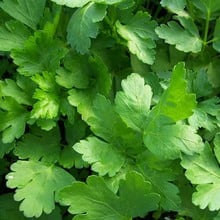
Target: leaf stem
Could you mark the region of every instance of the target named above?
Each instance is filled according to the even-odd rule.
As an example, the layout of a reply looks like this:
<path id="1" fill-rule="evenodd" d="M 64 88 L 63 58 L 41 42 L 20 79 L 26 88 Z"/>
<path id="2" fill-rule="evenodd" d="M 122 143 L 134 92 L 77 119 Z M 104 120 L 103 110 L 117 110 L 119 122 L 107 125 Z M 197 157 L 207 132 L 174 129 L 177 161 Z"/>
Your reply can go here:
<path id="1" fill-rule="evenodd" d="M 207 43 L 208 37 L 209 26 L 210 16 L 210 11 L 208 8 L 207 14 L 205 26 L 204 36 L 203 41 L 204 41 L 204 45 L 207 45 L 208 41 Z"/>

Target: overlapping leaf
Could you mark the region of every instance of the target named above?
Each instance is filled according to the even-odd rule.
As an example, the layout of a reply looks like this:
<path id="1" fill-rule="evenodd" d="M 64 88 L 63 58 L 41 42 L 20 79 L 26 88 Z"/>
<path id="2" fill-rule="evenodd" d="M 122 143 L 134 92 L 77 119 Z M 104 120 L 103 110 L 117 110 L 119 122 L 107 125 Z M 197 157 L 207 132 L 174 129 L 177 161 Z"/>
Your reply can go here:
<path id="1" fill-rule="evenodd" d="M 56 128 L 50 131 L 43 131 L 39 129 L 35 128 L 30 133 L 26 134 L 22 137 L 22 140 L 17 143 L 14 152 L 20 159 L 24 159 L 39 160 L 49 163 L 54 163 L 58 161 L 60 157 L 60 150 L 61 152 L 59 140 L 60 142 L 60 135 L 58 129 Z M 34 150 L 34 155 L 33 153 Z"/>
<path id="2" fill-rule="evenodd" d="M 118 112 L 125 123 L 130 127 L 135 130 L 139 131 L 143 130 L 143 127 L 150 109 L 152 94 L 151 88 L 149 85 L 145 85 L 144 79 L 137 74 L 132 74 L 127 77 L 127 79 L 122 81 L 122 86 L 123 92 L 118 92 L 115 99 L 116 107 L 117 112 Z"/>
<path id="3" fill-rule="evenodd" d="M 51 33 L 47 33 L 40 31 L 36 32 L 35 31 L 35 35 L 30 37 L 22 48 L 13 50 L 12 54 L 10 55 L 14 58 L 14 63 L 18 65 L 18 70 L 20 74 L 27 76 L 31 76 L 37 73 L 40 73 L 44 71 L 49 71 L 54 72 L 59 67 L 60 61 L 65 55 L 67 52 L 67 50 L 63 45 L 61 41 L 53 39 L 51 35 Z"/>
<path id="4" fill-rule="evenodd" d="M 98 139 L 98 138 L 94 137 L 90 137 L 86 140 L 82 140 L 78 143 L 73 146 L 74 150 L 83 155 L 82 159 L 90 164 L 92 164 L 92 170 L 96 171 L 101 176 L 106 175 L 104 174 L 109 174 L 109 176 L 114 176 L 120 169 L 123 165 L 125 161 L 124 157 L 120 152 L 116 150 L 114 146 Z M 111 160 L 108 159 L 111 158 Z"/>
<path id="5" fill-rule="evenodd" d="M 60 201 L 64 204 L 70 206 L 69 212 L 76 215 L 73 219 L 82 220 L 102 219 L 111 220 L 130 220 L 132 217 L 143 216 L 148 212 L 157 208 L 157 205 L 160 198 L 159 195 L 151 191 L 151 184 L 143 179 L 142 175 L 135 172 L 131 172 L 126 175 L 126 180 L 121 180 L 118 195 L 115 195 L 108 187 L 102 178 L 103 177 L 92 176 L 88 177 L 87 184 L 80 182 L 76 182 L 62 190 L 59 195 Z"/>

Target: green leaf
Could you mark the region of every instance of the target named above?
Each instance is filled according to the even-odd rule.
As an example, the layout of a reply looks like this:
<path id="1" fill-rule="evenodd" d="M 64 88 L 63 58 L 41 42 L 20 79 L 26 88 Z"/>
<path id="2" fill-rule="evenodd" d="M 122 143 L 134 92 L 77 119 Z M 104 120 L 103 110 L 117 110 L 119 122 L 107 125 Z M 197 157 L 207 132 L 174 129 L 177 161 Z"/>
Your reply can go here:
<path id="1" fill-rule="evenodd" d="M 202 152 L 198 155 L 190 156 L 184 156 L 181 164 L 186 170 L 185 174 L 192 184 L 196 184 L 196 192 L 194 192 L 192 200 L 194 204 L 200 206 L 201 209 L 208 207 L 210 211 L 219 210 L 220 208 L 220 204 L 219 200 L 220 194 L 220 176 L 219 165 L 209 145 L 207 143 L 206 146 Z"/>
<path id="2" fill-rule="evenodd" d="M 9 153 L 13 148 L 14 150 L 14 143 L 3 143 L 1 140 L 0 142 L 0 158 L 3 158 L 5 154 Z"/>
<path id="3" fill-rule="evenodd" d="M 11 55 L 14 60 L 14 63 L 19 66 L 18 71 L 19 73 L 26 76 L 32 76 L 37 73 L 40 73 L 44 71 L 54 72 L 58 68 L 60 64 L 60 60 L 66 55 L 67 51 L 62 42 L 58 40 L 52 38 L 51 33 L 46 33 L 42 31 L 38 31 L 25 42 L 24 48 L 17 49 L 13 50 Z"/>
<path id="4" fill-rule="evenodd" d="M 197 15 L 200 15 L 200 13 L 202 17 L 206 19 L 208 17 L 209 19 L 213 19 L 214 17 L 218 16 L 218 13 L 220 9 L 219 1 L 217 0 L 192 0 L 193 5 L 201 12 Z"/>
<path id="5" fill-rule="evenodd" d="M 13 49 L 22 47 L 27 39 L 29 38 L 30 34 L 29 30 L 21 23 L 17 21 L 12 20 L 5 23 L 5 26 L 0 26 L 0 51 L 10 51 Z"/>
<path id="6" fill-rule="evenodd" d="M 73 0 L 75 1 L 71 0 L 50 0 L 56 3 L 56 4 L 63 5 L 67 5 L 65 6 L 73 8 L 78 7 L 82 7 L 87 4 L 87 3 L 91 1 L 92 0 Z"/>
<path id="7" fill-rule="evenodd" d="M 195 95 L 187 93 L 186 89 L 187 87 L 185 79 L 185 69 L 183 63 L 179 63 L 173 68 L 173 72 L 171 80 L 170 85 L 166 91 L 162 95 L 159 102 L 152 110 L 149 114 L 148 120 L 145 122 L 144 139 L 145 146 L 158 157 L 166 159 L 174 159 L 180 157 L 180 152 L 191 155 L 195 152 L 200 152 L 203 148 L 203 144 L 202 140 L 200 136 L 196 134 L 196 130 L 192 127 L 182 124 L 175 124 L 174 122 L 185 119 L 191 115 L 192 115 L 192 111 L 195 106 Z"/>
<path id="8" fill-rule="evenodd" d="M 2 194 L 0 197 L 0 216 L 2 220 L 4 219 L 19 220 L 24 220 L 26 219 L 23 215 L 19 210 L 19 205 L 13 198 L 13 194 L 9 193 L 7 194 Z"/>
<path id="9" fill-rule="evenodd" d="M 137 148 L 139 141 L 136 139 L 140 138 L 128 128 L 119 116 L 115 111 L 114 107 L 109 100 L 104 97 L 105 96 L 97 95 L 96 99 L 94 100 L 93 107 L 93 114 L 90 118 L 89 116 L 87 123 L 90 125 L 91 129 L 96 135 L 110 143 L 114 143 L 115 144 L 121 148 L 124 147 L 128 147 L 135 143 Z"/>
<path id="10" fill-rule="evenodd" d="M 180 210 L 181 204 L 181 199 L 180 199 L 178 186 L 176 186 L 173 182 L 176 178 L 175 170 L 174 169 L 170 169 L 170 167 L 177 166 L 176 164 L 172 164 L 168 161 L 162 161 L 155 157 L 147 151 L 147 153 L 143 152 L 141 155 L 141 160 L 138 160 L 136 166 L 138 171 L 144 176 L 145 180 L 150 182 L 152 185 L 152 189 L 161 196 L 160 206 L 165 210 L 168 211 L 173 210 L 171 211 L 176 211 Z"/>
<path id="11" fill-rule="evenodd" d="M 171 79 L 170 84 L 167 90 L 162 95 L 158 104 L 155 108 L 154 111 L 159 112 L 157 113 L 168 117 L 175 121 L 177 121 L 185 119 L 191 115 L 192 115 L 192 111 L 196 106 L 196 99 L 195 95 L 187 92 L 187 83 L 185 79 L 186 71 L 184 63 L 181 62 L 174 66 Z"/>
<path id="12" fill-rule="evenodd" d="M 185 14 L 184 9 L 186 6 L 186 0 L 161 0 L 160 3 L 162 6 L 167 8 L 172 12 L 179 15 L 183 15 Z"/>
<path id="13" fill-rule="evenodd" d="M 2 194 L 0 197 L 0 215 L 2 220 L 4 219 L 17 220 L 26 220 L 29 219 L 25 217 L 19 210 L 19 203 L 15 202 L 13 198 L 13 194 L 9 193 L 7 194 Z M 61 213 L 60 215 L 60 210 L 57 206 L 52 213 L 48 215 L 46 214 L 44 214 L 37 219 L 39 220 L 61 220 L 62 218 Z"/>
<path id="14" fill-rule="evenodd" d="M 117 92 L 115 101 L 116 105 L 116 110 L 119 114 L 120 116 L 127 125 L 129 127 L 133 129 L 138 131 L 142 131 L 147 115 L 149 112 L 151 103 L 152 93 L 151 88 L 149 85 L 145 85 L 144 79 L 140 76 L 134 73 L 130 75 L 126 79 L 122 81 L 122 86 L 123 92 Z"/>
<path id="15" fill-rule="evenodd" d="M 0 96 L 5 97 L 10 97 L 17 101 L 17 103 L 27 105 L 32 105 L 32 97 L 31 99 L 30 94 L 27 94 L 25 90 L 24 92 L 23 89 L 19 87 L 17 83 L 13 80 L 11 79 L 7 79 L 3 81 L 0 81 Z"/>
<path id="16" fill-rule="evenodd" d="M 57 72 L 56 78 L 56 82 L 60 85 L 64 87 L 69 89 L 74 87 L 80 89 L 84 89 L 88 88 L 89 84 L 89 76 L 91 73 L 91 69 L 88 64 L 89 60 L 87 56 L 85 56 L 77 54 L 68 54 L 65 58 L 64 63 L 64 67 L 62 68 L 57 69 L 56 74 Z"/>
<path id="17" fill-rule="evenodd" d="M 32 109 L 31 116 L 33 118 L 43 118 L 52 119 L 57 117 L 58 116 L 61 98 L 59 86 L 56 84 L 54 74 L 49 72 L 44 72 L 41 74 L 35 74 L 32 78 L 32 80 L 38 84 L 40 86 L 35 91 L 33 98 L 38 100 L 33 106 L 33 111 Z"/>
<path id="18" fill-rule="evenodd" d="M 203 148 L 203 144 L 202 140 L 200 136 L 196 134 L 196 130 L 194 128 L 187 125 L 175 124 L 164 124 L 162 121 L 158 120 L 157 123 L 150 122 L 144 132 L 144 142 L 146 147 L 153 153 L 160 158 L 169 159 L 175 159 L 181 156 L 181 152 L 186 154 L 191 155 L 196 152 L 200 152 Z"/>
<path id="19" fill-rule="evenodd" d="M 120 36 L 126 40 L 128 48 L 131 53 L 136 55 L 141 61 L 147 64 L 153 64 L 155 57 L 155 50 L 156 45 L 154 41 L 157 37 L 154 31 L 156 26 L 156 22 L 150 20 L 151 18 L 149 14 L 145 12 L 138 12 L 124 25 L 122 25 L 118 20 L 116 23 L 117 32 L 118 32 Z"/>
<path id="20" fill-rule="evenodd" d="M 209 62 L 208 67 L 207 73 L 208 75 L 208 79 L 211 84 L 214 88 L 219 88 L 220 84 L 219 72 L 218 71 L 220 67 L 220 59 L 216 58 L 214 58 Z"/>
<path id="21" fill-rule="evenodd" d="M 15 201 L 22 201 L 20 205 L 20 210 L 23 211 L 26 217 L 37 217 L 41 216 L 42 212 L 49 214 L 55 207 L 55 195 L 63 188 L 67 185 L 71 184 L 75 180 L 71 175 L 61 168 L 53 165 L 52 166 L 48 166 L 43 163 L 35 161 L 22 161 L 18 160 L 16 163 L 12 164 L 11 169 L 13 171 L 6 175 L 7 183 L 7 187 L 12 188 L 17 188 L 14 197 Z"/>
<path id="22" fill-rule="evenodd" d="M 87 65 L 87 67 L 82 69 L 83 71 L 85 68 L 85 72 L 80 72 L 83 76 L 78 78 L 77 87 L 79 87 L 80 83 L 82 86 L 82 83 L 81 78 L 85 79 L 85 83 L 89 82 L 88 87 L 85 89 L 80 89 L 74 88 L 70 90 L 69 91 L 69 95 L 68 100 L 70 104 L 76 107 L 77 107 L 78 112 L 82 115 L 82 118 L 86 121 L 92 114 L 92 104 L 98 92 L 99 93 L 108 96 L 110 91 L 112 82 L 110 73 L 109 72 L 106 65 L 100 57 L 95 55 L 95 56 L 87 58 L 82 58 L 80 64 L 81 66 Z"/>
<path id="23" fill-rule="evenodd" d="M 2 131 L 2 141 L 5 143 L 9 143 L 13 142 L 15 138 L 20 138 L 23 134 L 25 130 L 26 121 L 27 121 L 29 116 L 29 112 L 22 106 L 18 104 L 15 100 L 9 97 L 5 97 L 4 99 L 1 99 L 0 106 L 0 131 Z"/>
<path id="24" fill-rule="evenodd" d="M 214 149 L 215 155 L 217 159 L 219 164 L 220 164 L 220 133 L 218 133 L 220 132 L 216 133 L 214 140 Z"/>
<path id="25" fill-rule="evenodd" d="M 62 190 L 59 194 L 61 204 L 70 205 L 69 212 L 76 215 L 73 219 L 82 220 L 104 219 L 109 220 L 129 220 L 133 218 L 131 217 L 144 216 L 148 212 L 156 209 L 158 202 L 160 198 L 157 194 L 151 191 L 151 183 L 144 181 L 143 176 L 135 172 L 131 172 L 126 175 L 126 180 L 121 180 L 118 195 L 115 195 L 108 187 L 104 181 L 102 177 L 92 176 L 88 177 L 87 184 L 80 182 L 76 182 Z"/>
<path id="26" fill-rule="evenodd" d="M 213 47 L 216 51 L 220 52 L 220 19 L 219 17 L 216 21 L 215 25 L 214 34 L 213 39 L 214 37 Z"/>
<path id="27" fill-rule="evenodd" d="M 90 164 L 92 164 L 92 170 L 99 173 L 100 176 L 105 176 L 103 175 L 109 174 L 109 176 L 114 176 L 120 169 L 123 165 L 125 161 L 124 157 L 120 153 L 114 146 L 98 139 L 98 138 L 94 137 L 90 137 L 86 139 L 88 140 L 82 140 L 78 143 L 73 146 L 74 150 L 75 150 L 79 153 L 82 154 L 82 159 Z M 111 160 L 108 159 L 111 158 Z"/>
<path id="28" fill-rule="evenodd" d="M 106 7 L 107 6 L 99 4 L 91 3 L 81 8 L 77 9 L 72 16 L 69 22 L 67 29 L 67 42 L 71 44 L 72 48 L 75 48 L 79 53 L 83 54 L 88 53 L 88 49 L 90 48 L 91 44 L 91 39 L 89 38 L 95 38 L 98 34 L 99 24 L 97 23 L 101 21 L 104 19 L 106 12 Z"/>
<path id="29" fill-rule="evenodd" d="M 60 135 L 58 129 L 56 128 L 52 130 L 48 131 L 44 131 L 35 128 L 28 133 L 23 136 L 21 140 L 17 143 L 14 152 L 15 155 L 19 157 L 19 159 L 23 159 L 40 160 L 49 163 L 54 163 L 58 161 L 60 157 Z"/>
<path id="30" fill-rule="evenodd" d="M 168 25 L 163 24 L 156 28 L 155 30 L 159 37 L 165 40 L 166 43 L 173 45 L 180 51 L 197 53 L 201 51 L 202 47 L 202 41 L 200 38 L 198 29 L 190 17 L 177 17 L 182 26 L 180 26 L 177 22 L 173 21 L 168 22 Z"/>
<path id="31" fill-rule="evenodd" d="M 47 0 L 38 0 L 37 2 L 34 0 L 4 0 L 0 3 L 0 7 L 11 16 L 16 19 L 25 24 L 31 28 L 35 30 L 37 27 L 37 25 L 43 14 L 44 9 L 46 1 Z"/>

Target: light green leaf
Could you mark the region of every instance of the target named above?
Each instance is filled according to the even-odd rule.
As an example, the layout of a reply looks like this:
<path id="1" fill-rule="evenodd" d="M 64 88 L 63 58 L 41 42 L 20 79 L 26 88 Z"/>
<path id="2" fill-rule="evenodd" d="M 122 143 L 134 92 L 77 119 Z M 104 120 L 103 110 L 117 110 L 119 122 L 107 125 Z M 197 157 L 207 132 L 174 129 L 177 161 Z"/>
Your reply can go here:
<path id="1" fill-rule="evenodd" d="M 117 148 L 112 145 L 98 139 L 98 138 L 94 137 L 90 137 L 86 140 L 82 140 L 78 143 L 73 146 L 74 150 L 75 150 L 79 153 L 82 154 L 82 159 L 90 164 L 92 164 L 92 170 L 99 173 L 100 176 L 105 176 L 103 175 L 109 174 L 109 176 L 114 176 L 120 169 L 123 165 L 125 161 L 125 159 L 117 149 Z M 108 159 L 111 158 L 110 160 Z"/>
<path id="2" fill-rule="evenodd" d="M 37 73 L 40 73 L 44 71 L 49 71 L 54 72 L 58 68 L 60 64 L 60 60 L 66 55 L 67 51 L 62 42 L 58 40 L 53 39 L 50 33 L 46 33 L 42 31 L 38 31 L 25 42 L 24 48 L 17 49 L 13 50 L 11 55 L 14 60 L 14 64 L 18 65 L 18 70 L 20 74 L 27 76 L 32 76 Z"/>
<path id="3" fill-rule="evenodd" d="M 27 25 L 28 26 L 33 29 L 36 29 L 36 27 L 43 14 L 44 9 L 46 1 L 47 0 L 37 0 L 39 1 L 31 0 L 4 0 L 0 3 L 0 7 L 7 13 L 14 18 Z"/>
<path id="4" fill-rule="evenodd" d="M 189 156 L 184 156 L 181 164 L 186 170 L 186 174 L 185 172 L 186 177 L 190 180 L 192 184 L 197 184 L 196 190 L 193 194 L 193 204 L 200 206 L 201 209 L 208 207 L 210 211 L 219 210 L 220 208 L 220 204 L 219 200 L 220 196 L 220 174 L 219 165 L 209 145 L 207 143 L 205 148 L 199 155 Z"/>
<path id="5" fill-rule="evenodd" d="M 82 7 L 87 4 L 87 3 L 91 1 L 92 0 L 50 0 L 56 3 L 56 4 L 63 5 L 67 5 L 65 6 L 73 8 L 78 7 Z"/>
<path id="6" fill-rule="evenodd" d="M 25 130 L 26 121 L 27 121 L 29 116 L 29 112 L 22 106 L 18 104 L 15 100 L 9 97 L 4 97 L 4 99 L 1 99 L 0 106 L 0 131 L 2 131 L 2 141 L 5 143 L 9 143 L 13 142 L 15 138 L 20 138 L 23 134 Z"/>
<path id="7" fill-rule="evenodd" d="M 155 57 L 155 50 L 156 45 L 154 41 L 157 37 L 154 31 L 156 26 L 156 22 L 150 20 L 151 18 L 149 14 L 145 12 L 138 12 L 124 25 L 122 25 L 118 20 L 116 23 L 117 32 L 118 32 L 120 36 L 126 40 L 128 48 L 132 54 L 134 54 L 143 62 L 149 64 L 153 64 Z"/>
<path id="8" fill-rule="evenodd" d="M 104 19 L 106 12 L 106 7 L 107 6 L 99 4 L 91 3 L 81 8 L 77 9 L 77 10 L 72 16 L 69 22 L 67 29 L 67 39 L 68 43 L 70 43 L 72 47 L 76 49 L 79 53 L 83 54 L 88 53 L 88 49 L 90 48 L 91 44 L 91 39 L 89 38 L 95 38 L 98 34 L 99 24 L 97 23 L 101 21 Z"/>
<path id="9" fill-rule="evenodd" d="M 35 92 L 33 98 L 38 100 L 33 106 L 32 112 L 31 113 L 31 117 L 34 118 L 44 118 L 51 119 L 56 118 L 59 112 L 60 102 L 61 97 L 60 94 L 59 86 L 56 84 L 54 74 L 52 73 L 46 72 L 41 73 L 43 74 L 37 74 L 32 77 L 32 80 L 36 82 L 39 86 L 41 88 L 35 90 Z"/>
<path id="10" fill-rule="evenodd" d="M 201 51 L 202 47 L 202 41 L 200 38 L 198 29 L 190 17 L 177 17 L 182 26 L 180 26 L 177 22 L 173 21 L 168 22 L 168 25 L 163 24 L 156 28 L 155 30 L 159 37 L 165 40 L 166 43 L 173 45 L 180 51 L 197 53 Z"/>
<path id="11" fill-rule="evenodd" d="M 193 113 L 192 111 L 196 106 L 196 97 L 194 94 L 190 93 L 187 92 L 187 84 L 185 79 L 186 71 L 184 63 L 178 63 L 173 69 L 172 75 L 168 89 L 162 95 L 158 104 L 155 108 L 154 111 L 159 112 L 157 113 L 168 117 L 175 121 L 177 121 L 185 119 L 189 117 Z"/>
<path id="12" fill-rule="evenodd" d="M 6 176 L 7 182 L 7 187 L 12 188 L 17 188 L 14 197 L 15 201 L 22 201 L 20 205 L 20 210 L 23 211 L 26 217 L 37 217 L 41 216 L 43 212 L 50 214 L 55 207 L 55 196 L 61 189 L 70 184 L 75 180 L 71 175 L 61 168 L 53 165 L 52 166 L 48 166 L 43 163 L 39 162 L 29 161 L 20 161 L 20 160 L 10 166 L 12 171 Z"/>
<path id="13" fill-rule="evenodd" d="M 23 136 L 21 140 L 17 143 L 14 152 L 15 155 L 19 157 L 19 159 L 23 159 L 40 160 L 49 163 L 54 163 L 58 161 L 60 157 L 60 137 L 59 130 L 56 128 L 52 130 L 48 131 L 44 131 L 40 129 L 35 128 L 28 133 Z"/>
<path id="14" fill-rule="evenodd" d="M 5 23 L 5 26 L 0 26 L 0 51 L 10 51 L 13 49 L 22 47 L 30 35 L 30 33 L 28 29 L 21 23 L 17 21 L 12 20 Z"/>
<path id="15" fill-rule="evenodd" d="M 99 220 L 103 219 L 110 220 L 129 220 L 133 218 L 131 217 L 144 216 L 148 212 L 156 209 L 158 202 L 160 198 L 159 195 L 151 191 L 151 184 L 145 180 L 139 173 L 131 172 L 126 175 L 126 180 L 121 180 L 118 195 L 115 195 L 108 187 L 104 181 L 102 177 L 94 176 L 90 176 L 87 180 L 87 184 L 80 182 L 76 182 L 62 190 L 59 194 L 61 204 L 70 205 L 69 212 L 76 215 L 73 219 L 80 220 L 92 220 L 96 219 Z"/>
<path id="16" fill-rule="evenodd" d="M 214 32 L 214 36 L 213 36 L 214 38 L 213 47 L 216 51 L 220 52 L 220 18 L 219 18 L 216 20 Z"/>
<path id="17" fill-rule="evenodd" d="M 200 136 L 196 134 L 196 130 L 188 125 L 174 124 L 164 124 L 158 120 L 158 124 L 153 124 L 153 122 L 149 122 L 149 124 L 145 130 L 144 135 L 144 142 L 147 148 L 153 153 L 160 158 L 169 159 L 175 159 L 181 156 L 181 152 L 186 154 L 191 155 L 196 152 L 200 152 L 203 148 L 203 144 L 202 140 Z"/>
<path id="18" fill-rule="evenodd" d="M 151 88 L 149 85 L 145 85 L 144 79 L 140 76 L 134 73 L 130 75 L 126 79 L 122 81 L 122 86 L 123 92 L 117 92 L 115 101 L 116 105 L 116 110 L 119 114 L 120 116 L 127 125 L 129 127 L 135 130 L 140 131 L 144 128 L 144 124 L 148 113 L 150 109 L 152 94 Z"/>
<path id="19" fill-rule="evenodd" d="M 186 11 L 185 13 L 184 9 L 186 6 L 186 0 L 161 0 L 160 3 L 162 6 L 167 8 L 172 12 L 181 16 L 182 14 L 182 16 L 186 14 Z"/>

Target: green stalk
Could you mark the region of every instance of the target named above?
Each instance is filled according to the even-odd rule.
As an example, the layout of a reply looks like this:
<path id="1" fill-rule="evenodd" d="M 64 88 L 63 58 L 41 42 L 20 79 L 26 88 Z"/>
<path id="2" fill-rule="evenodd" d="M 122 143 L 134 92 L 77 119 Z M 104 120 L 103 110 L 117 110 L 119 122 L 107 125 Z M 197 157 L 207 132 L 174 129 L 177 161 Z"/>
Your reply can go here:
<path id="1" fill-rule="evenodd" d="M 205 26 L 204 36 L 203 41 L 204 41 L 204 45 L 207 45 L 208 38 L 209 24 L 210 18 L 210 14 L 211 14 L 209 9 L 208 8 L 207 14 Z"/>

